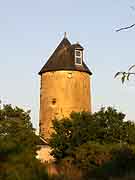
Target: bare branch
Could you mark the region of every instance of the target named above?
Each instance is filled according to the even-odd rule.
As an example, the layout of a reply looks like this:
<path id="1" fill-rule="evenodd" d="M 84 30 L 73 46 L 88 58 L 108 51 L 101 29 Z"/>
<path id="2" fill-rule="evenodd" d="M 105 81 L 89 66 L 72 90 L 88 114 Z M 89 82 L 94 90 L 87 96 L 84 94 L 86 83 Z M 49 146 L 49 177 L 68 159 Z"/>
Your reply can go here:
<path id="1" fill-rule="evenodd" d="M 135 72 L 130 72 L 130 70 L 132 70 L 135 66 L 135 65 L 132 65 L 128 70 L 128 72 L 122 71 L 124 72 L 117 72 L 114 77 L 115 78 L 119 76 L 121 76 L 121 80 L 123 84 L 126 80 L 129 81 L 130 80 L 130 76 L 133 75 L 135 76 Z"/>
<path id="2" fill-rule="evenodd" d="M 123 75 L 124 72 L 117 72 L 114 77 L 115 78 L 120 75 Z"/>
<path id="3" fill-rule="evenodd" d="M 130 71 L 135 67 L 135 65 L 133 65 L 127 70 Z"/>
<path id="4" fill-rule="evenodd" d="M 126 76 L 131 75 L 135 75 L 135 72 L 126 72 L 122 71 L 124 72 L 117 72 L 114 77 L 115 78 L 121 75 L 121 76 L 126 75 Z"/>
<path id="5" fill-rule="evenodd" d="M 134 27 L 135 25 L 135 24 L 132 24 L 132 25 L 118 29 L 115 31 L 118 32 L 124 30 L 126 30 Z"/>

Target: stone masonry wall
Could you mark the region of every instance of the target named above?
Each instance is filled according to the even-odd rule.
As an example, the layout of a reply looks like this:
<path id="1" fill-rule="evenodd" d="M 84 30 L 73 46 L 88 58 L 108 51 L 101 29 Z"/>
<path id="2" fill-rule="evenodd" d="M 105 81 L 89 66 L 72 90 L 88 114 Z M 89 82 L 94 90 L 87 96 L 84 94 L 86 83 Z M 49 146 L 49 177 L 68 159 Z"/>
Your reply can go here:
<path id="1" fill-rule="evenodd" d="M 47 72 L 42 74 L 41 79 L 40 101 L 40 132 L 41 136 L 45 138 L 49 138 L 50 134 L 52 131 L 52 119 L 57 118 L 68 117 L 72 111 L 78 112 L 82 111 L 86 111 L 91 112 L 91 106 L 90 77 L 88 73 L 76 71 L 53 71 L 51 72 Z"/>

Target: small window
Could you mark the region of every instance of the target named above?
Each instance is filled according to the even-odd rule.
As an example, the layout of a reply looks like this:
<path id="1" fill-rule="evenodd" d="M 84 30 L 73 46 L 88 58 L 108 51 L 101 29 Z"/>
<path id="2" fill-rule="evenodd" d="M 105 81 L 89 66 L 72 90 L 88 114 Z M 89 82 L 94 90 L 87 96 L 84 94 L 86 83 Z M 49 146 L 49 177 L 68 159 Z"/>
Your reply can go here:
<path id="1" fill-rule="evenodd" d="M 79 51 L 76 50 L 76 56 L 80 56 L 79 57 L 81 56 L 81 51 L 77 50 Z"/>
<path id="2" fill-rule="evenodd" d="M 75 50 L 75 64 L 80 65 L 82 65 L 82 51 L 80 50 Z"/>

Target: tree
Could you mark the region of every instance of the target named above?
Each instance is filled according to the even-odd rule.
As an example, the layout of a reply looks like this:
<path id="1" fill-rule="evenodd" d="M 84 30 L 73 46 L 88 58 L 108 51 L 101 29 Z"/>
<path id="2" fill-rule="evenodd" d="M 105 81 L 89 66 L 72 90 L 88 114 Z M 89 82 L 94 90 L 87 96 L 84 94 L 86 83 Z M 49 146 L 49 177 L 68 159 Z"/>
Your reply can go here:
<path id="1" fill-rule="evenodd" d="M 102 107 L 100 111 L 93 114 L 88 113 L 84 112 L 78 113 L 72 113 L 70 117 L 70 118 L 63 119 L 59 120 L 54 120 L 53 123 L 53 127 L 55 131 L 52 135 L 49 143 L 50 145 L 53 149 L 52 154 L 56 159 L 63 158 L 71 154 L 74 149 L 83 144 L 89 142 L 96 142 L 101 144 L 120 143 L 135 144 L 135 135 L 133 132 L 132 137 L 133 138 L 130 138 L 130 134 L 135 130 L 135 124 L 129 121 L 124 121 L 124 119 L 125 115 L 123 113 L 117 112 L 117 110 L 110 107 L 106 108 L 108 109 L 103 108 Z"/>
<path id="2" fill-rule="evenodd" d="M 39 138 L 39 137 L 35 135 L 35 130 L 32 126 L 31 122 L 30 121 L 30 111 L 25 112 L 24 110 L 17 107 L 14 107 L 14 108 L 10 105 L 4 105 L 0 110 L 0 179 L 9 180 L 37 180 L 37 179 L 41 180 L 47 176 L 45 171 L 45 167 L 41 164 L 39 160 L 36 159 L 36 152 L 38 148 Z"/>
<path id="3" fill-rule="evenodd" d="M 113 108 L 110 107 L 106 108 L 101 108 L 100 111 L 96 112 L 93 114 L 85 112 L 75 113 L 71 114 L 70 118 L 64 118 L 60 120 L 54 120 L 53 123 L 54 131 L 49 142 L 49 143 L 52 148 L 52 155 L 56 158 L 56 162 L 65 161 L 71 162 L 74 166 L 75 164 L 79 169 L 80 167 L 86 176 L 86 173 L 89 177 L 92 172 L 100 168 L 106 164 L 110 167 L 115 171 L 115 166 L 111 166 L 114 164 L 114 160 L 118 151 L 122 153 L 122 149 L 125 148 L 130 150 L 126 152 L 130 152 L 131 148 L 135 149 L 135 125 L 133 122 L 125 120 L 125 115 Z M 118 176 L 123 164 L 121 162 L 121 165 L 117 171 L 119 173 L 115 174 Z M 134 157 L 135 153 L 132 154 Z M 105 170 L 107 169 L 105 165 Z M 112 169 L 109 171 L 112 172 Z M 134 164 L 135 166 L 135 159 Z M 123 172 L 124 173 L 127 171 Z"/>

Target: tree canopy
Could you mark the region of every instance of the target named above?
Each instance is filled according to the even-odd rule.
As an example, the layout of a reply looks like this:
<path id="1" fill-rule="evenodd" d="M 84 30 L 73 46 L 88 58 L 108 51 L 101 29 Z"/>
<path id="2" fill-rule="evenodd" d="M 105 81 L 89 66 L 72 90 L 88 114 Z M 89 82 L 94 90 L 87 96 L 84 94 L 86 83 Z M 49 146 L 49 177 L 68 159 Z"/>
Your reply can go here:
<path id="1" fill-rule="evenodd" d="M 116 143 L 131 144 L 135 144 L 135 125 L 133 122 L 129 121 L 124 121 L 125 116 L 122 112 L 117 112 L 117 110 L 110 107 L 106 108 L 108 109 L 103 108 L 98 112 L 91 114 L 86 112 L 76 113 L 72 113 L 70 117 L 71 118 L 64 118 L 60 120 L 54 120 L 53 122 L 53 126 L 55 131 L 52 135 L 50 141 L 50 145 L 53 149 L 52 154 L 57 158 L 63 158 L 72 152 L 77 147 L 87 142 L 95 142 L 101 144 L 112 144 Z"/>
<path id="2" fill-rule="evenodd" d="M 41 163 L 36 158 L 36 153 L 38 146 L 37 146 L 39 142 L 39 137 L 35 135 L 35 130 L 32 126 L 32 124 L 30 121 L 30 111 L 27 111 L 27 112 L 22 109 L 17 107 L 13 107 L 10 105 L 4 105 L 3 108 L 0 108 L 0 179 L 9 180 L 38 180 L 36 179 L 42 180 L 46 175 L 45 169 Z"/>
<path id="3" fill-rule="evenodd" d="M 135 166 L 135 159 L 130 157 L 135 157 L 135 125 L 133 122 L 125 120 L 125 114 L 122 113 L 111 107 L 107 108 L 101 108 L 99 111 L 92 114 L 86 112 L 74 113 L 73 112 L 69 118 L 64 118 L 59 120 L 55 119 L 53 122 L 53 126 L 54 130 L 50 139 L 49 143 L 52 148 L 52 154 L 58 162 L 62 161 L 66 161 L 70 162 L 88 173 L 90 170 L 90 174 L 98 168 L 105 167 L 107 173 L 111 172 L 112 173 L 117 172 L 116 176 L 122 171 L 124 174 L 128 168 L 125 164 L 126 169 L 123 170 L 123 162 L 127 161 L 127 163 L 129 159 L 129 165 L 132 158 L 134 164 Z M 125 152 L 127 160 L 123 158 L 121 160 L 121 164 L 117 157 L 121 157 Z M 109 171 L 106 167 L 106 163 L 109 167 L 113 168 L 117 166 L 117 171 L 113 169 Z M 118 169 L 118 163 L 120 167 Z M 120 154 L 117 156 L 115 155 Z"/>

